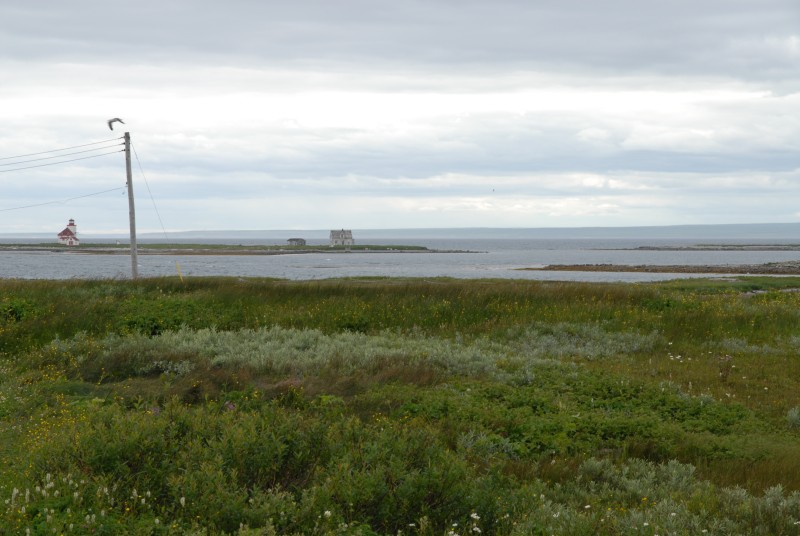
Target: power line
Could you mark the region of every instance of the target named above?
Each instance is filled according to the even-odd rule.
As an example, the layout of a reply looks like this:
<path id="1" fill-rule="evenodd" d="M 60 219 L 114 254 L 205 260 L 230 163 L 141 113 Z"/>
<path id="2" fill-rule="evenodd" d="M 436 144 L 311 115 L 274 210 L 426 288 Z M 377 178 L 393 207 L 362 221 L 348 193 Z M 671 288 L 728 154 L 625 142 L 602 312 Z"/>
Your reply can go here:
<path id="1" fill-rule="evenodd" d="M 0 166 L 10 166 L 33 162 L 52 159 L 61 158 L 67 156 L 86 153 L 96 151 L 112 148 L 113 147 L 123 145 L 121 144 L 112 145 L 85 150 L 53 156 L 45 157 L 22 161 L 7 163 L 0 164 Z"/>
<path id="2" fill-rule="evenodd" d="M 60 204 L 75 200 L 98 195 L 115 191 L 124 190 L 125 187 L 119 187 L 111 189 L 102 191 L 84 195 L 61 200 L 50 201 L 31 205 L 8 208 L 4 209 L 0 209 L 0 212 L 5 212 L 24 209 L 31 208 L 53 204 Z"/>
<path id="3" fill-rule="evenodd" d="M 139 158 L 134 146 L 131 143 L 130 146 L 133 150 L 139 168 L 147 188 L 156 214 L 163 231 L 165 238 L 169 238 L 165 228 L 151 191 Z M 178 276 L 183 283 L 184 277 L 181 271 L 178 261 L 176 259 L 175 265 Z"/>
<path id="4" fill-rule="evenodd" d="M 117 153 L 124 152 L 124 149 L 106 153 L 67 160 L 65 161 L 48 163 L 25 167 L 6 170 L 0 170 L 0 173 L 6 173 L 41 167 L 55 165 L 88 159 L 95 158 L 103 156 Z"/>
<path id="5" fill-rule="evenodd" d="M 137 161 L 137 163 L 145 183 L 157 216 L 160 223 L 166 239 L 168 236 L 159 212 L 156 205 L 154 198 L 150 189 L 149 184 L 144 173 L 142 166 L 137 153 L 134 146 L 131 143 L 131 148 L 132 148 Z"/>
<path id="6" fill-rule="evenodd" d="M 34 156 L 53 152 L 57 152 L 79 148 L 106 143 L 117 140 L 121 139 L 123 138 L 115 138 L 111 139 L 80 145 L 40 152 L 0 158 L 0 160 L 4 160 L 20 158 L 30 156 Z"/>

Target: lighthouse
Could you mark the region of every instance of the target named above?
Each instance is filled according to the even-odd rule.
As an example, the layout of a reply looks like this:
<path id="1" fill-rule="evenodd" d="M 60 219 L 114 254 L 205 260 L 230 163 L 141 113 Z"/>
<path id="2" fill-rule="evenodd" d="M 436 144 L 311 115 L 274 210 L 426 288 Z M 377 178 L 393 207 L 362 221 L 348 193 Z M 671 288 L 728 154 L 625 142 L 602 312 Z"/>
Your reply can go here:
<path id="1" fill-rule="evenodd" d="M 59 233 L 58 236 L 59 243 L 69 246 L 75 246 L 79 245 L 79 240 L 77 237 L 77 228 L 74 219 L 70 219 L 66 228 Z"/>

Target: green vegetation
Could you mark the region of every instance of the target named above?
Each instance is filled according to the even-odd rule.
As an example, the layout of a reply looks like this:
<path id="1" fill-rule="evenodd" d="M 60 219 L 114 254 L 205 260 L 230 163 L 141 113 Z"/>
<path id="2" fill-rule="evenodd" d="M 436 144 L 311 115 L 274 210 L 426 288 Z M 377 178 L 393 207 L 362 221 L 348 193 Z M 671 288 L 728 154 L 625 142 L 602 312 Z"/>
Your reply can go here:
<path id="1" fill-rule="evenodd" d="M 733 281 L 694 280 L 642 285 L 498 281 L 371 279 L 294 282 L 279 280 L 211 278 L 178 280 L 165 278 L 134 281 L 0 281 L 0 485 L 0 534 L 331 534 L 516 535 L 539 534 L 800 534 L 800 298 L 798 278 L 744 278 Z"/>

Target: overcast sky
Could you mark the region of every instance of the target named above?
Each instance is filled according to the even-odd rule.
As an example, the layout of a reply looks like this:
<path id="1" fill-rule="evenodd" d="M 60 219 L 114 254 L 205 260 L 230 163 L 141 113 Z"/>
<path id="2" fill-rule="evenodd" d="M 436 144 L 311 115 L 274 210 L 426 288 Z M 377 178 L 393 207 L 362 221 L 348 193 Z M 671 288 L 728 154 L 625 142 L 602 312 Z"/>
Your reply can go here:
<path id="1" fill-rule="evenodd" d="M 74 217 L 81 233 L 126 232 L 128 224 L 124 153 L 59 163 L 121 149 L 116 138 L 129 130 L 135 151 L 133 166 L 138 230 L 267 229 L 622 226 L 800 221 L 800 3 L 796 0 L 297 0 L 135 0 L 2 0 L 0 12 L 0 233 L 59 231 Z M 126 121 L 110 132 L 105 121 L 114 116 Z M 51 153 L 44 152 L 106 140 L 112 142 Z"/>

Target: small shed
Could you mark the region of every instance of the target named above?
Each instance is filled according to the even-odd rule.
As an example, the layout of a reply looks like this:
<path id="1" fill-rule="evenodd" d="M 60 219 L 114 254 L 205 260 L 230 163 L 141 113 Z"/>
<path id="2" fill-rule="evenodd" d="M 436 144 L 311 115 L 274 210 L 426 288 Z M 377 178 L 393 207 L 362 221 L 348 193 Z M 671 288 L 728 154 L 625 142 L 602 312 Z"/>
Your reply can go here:
<path id="1" fill-rule="evenodd" d="M 286 241 L 289 246 L 305 246 L 306 244 L 306 240 L 302 238 L 290 238 Z"/>

